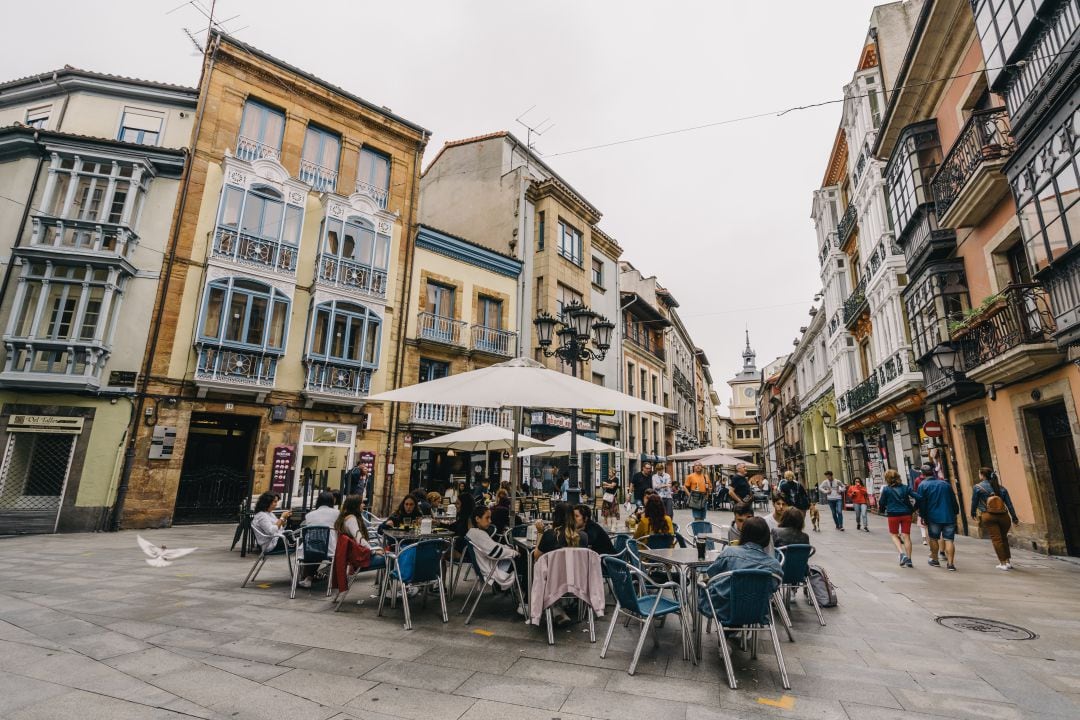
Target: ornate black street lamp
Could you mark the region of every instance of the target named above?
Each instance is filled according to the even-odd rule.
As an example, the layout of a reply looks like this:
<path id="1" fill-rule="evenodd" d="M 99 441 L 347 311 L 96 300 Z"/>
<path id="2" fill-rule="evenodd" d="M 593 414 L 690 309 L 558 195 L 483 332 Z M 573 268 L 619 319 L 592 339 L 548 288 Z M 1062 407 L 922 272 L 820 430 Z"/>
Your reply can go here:
<path id="1" fill-rule="evenodd" d="M 578 377 L 578 362 L 590 360 L 603 360 L 611 345 L 611 338 L 615 325 L 604 317 L 599 315 L 582 304 L 575 302 L 564 306 L 561 318 L 557 318 L 546 312 L 541 312 L 534 321 L 541 350 L 546 357 L 557 357 L 571 367 L 573 377 Z M 577 409 L 571 408 L 571 440 L 568 467 L 569 480 L 567 498 L 570 503 L 577 504 L 580 499 L 579 470 L 576 439 L 577 429 Z"/>

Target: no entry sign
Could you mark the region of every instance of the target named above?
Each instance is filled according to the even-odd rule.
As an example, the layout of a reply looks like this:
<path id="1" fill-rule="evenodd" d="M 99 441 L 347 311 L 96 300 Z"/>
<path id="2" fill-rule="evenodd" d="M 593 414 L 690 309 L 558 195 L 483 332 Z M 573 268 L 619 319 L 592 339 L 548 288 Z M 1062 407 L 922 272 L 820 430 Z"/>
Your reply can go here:
<path id="1" fill-rule="evenodd" d="M 943 428 L 939 422 L 930 420 L 923 425 L 923 430 L 926 435 L 933 438 L 941 437 L 943 434 Z"/>

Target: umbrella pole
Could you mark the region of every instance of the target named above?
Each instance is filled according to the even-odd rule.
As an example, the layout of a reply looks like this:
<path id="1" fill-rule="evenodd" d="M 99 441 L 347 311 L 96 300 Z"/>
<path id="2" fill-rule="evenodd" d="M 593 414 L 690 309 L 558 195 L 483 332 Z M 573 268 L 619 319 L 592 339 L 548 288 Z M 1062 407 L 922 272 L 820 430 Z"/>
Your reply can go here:
<path id="1" fill-rule="evenodd" d="M 519 480 L 518 451 L 519 453 L 519 432 L 522 421 L 522 407 L 519 406 L 515 408 L 514 417 L 513 442 L 512 455 L 511 480 L 511 504 L 509 522 L 509 526 L 512 527 L 516 524 L 516 499 Z"/>

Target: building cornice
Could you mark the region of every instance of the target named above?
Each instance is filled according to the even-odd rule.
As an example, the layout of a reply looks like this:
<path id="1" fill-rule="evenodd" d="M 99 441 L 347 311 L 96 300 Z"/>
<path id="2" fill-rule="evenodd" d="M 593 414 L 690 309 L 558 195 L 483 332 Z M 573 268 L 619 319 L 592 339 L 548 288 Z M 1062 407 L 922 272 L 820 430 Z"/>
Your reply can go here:
<path id="1" fill-rule="evenodd" d="M 624 251 L 619 244 L 610 236 L 595 225 L 590 227 L 592 247 L 614 261 L 618 261 Z"/>
<path id="2" fill-rule="evenodd" d="M 840 127 L 837 132 L 829 158 L 826 171 L 821 187 L 826 187 L 842 185 L 847 173 L 847 155 L 848 151 L 845 131 Z"/>
<path id="3" fill-rule="evenodd" d="M 164 176 L 177 177 L 182 173 L 186 157 L 186 151 L 182 149 L 162 148 L 94 137 L 36 129 L 20 125 L 0 128 L 0 157 L 28 154 L 46 154 L 54 151 L 72 154 L 91 152 L 133 161 L 141 161 L 154 172 Z"/>
<path id="4" fill-rule="evenodd" d="M 461 238 L 421 224 L 418 230 L 416 242 L 416 247 L 492 272 L 512 278 L 519 278 L 522 268 L 522 262 Z"/>
<path id="5" fill-rule="evenodd" d="M 0 108 L 54 97 L 80 91 L 135 100 L 183 105 L 195 109 L 199 92 L 195 88 L 92 72 L 68 67 L 55 71 L 36 75 L 0 84 Z"/>
<path id="6" fill-rule="evenodd" d="M 569 187 L 553 176 L 542 181 L 530 183 L 527 193 L 529 199 L 535 202 L 546 197 L 551 197 L 562 204 L 583 219 L 591 226 L 599 222 L 601 215 L 599 211 Z"/>

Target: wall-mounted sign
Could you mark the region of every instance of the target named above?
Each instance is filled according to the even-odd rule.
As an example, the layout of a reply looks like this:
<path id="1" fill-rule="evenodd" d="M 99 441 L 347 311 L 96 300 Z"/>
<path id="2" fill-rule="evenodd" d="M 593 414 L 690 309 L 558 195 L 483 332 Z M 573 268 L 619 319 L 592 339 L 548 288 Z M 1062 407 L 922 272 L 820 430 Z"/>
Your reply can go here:
<path id="1" fill-rule="evenodd" d="M 290 445 L 279 445 L 274 448 L 272 464 L 271 483 L 271 492 L 284 493 L 293 474 L 293 469 L 295 458 L 295 448 Z"/>
<path id="2" fill-rule="evenodd" d="M 177 433 L 177 428 L 173 426 L 154 425 L 148 459 L 172 459 Z"/>
<path id="3" fill-rule="evenodd" d="M 531 412 L 531 423 L 533 426 L 542 425 L 568 430 L 571 428 L 571 419 L 570 415 L 548 411 Z M 577 420 L 577 430 L 581 432 L 596 432 L 596 420 L 592 417 L 581 417 L 579 416 Z"/>
<path id="4" fill-rule="evenodd" d="M 579 413 L 588 415 L 607 416 L 615 416 L 615 411 L 611 410 L 595 409 L 583 409 L 578 411 Z"/>
<path id="5" fill-rule="evenodd" d="M 45 415 L 29 415 L 18 414 L 9 416 L 7 428 L 9 432 L 27 432 L 50 433 L 79 434 L 83 431 L 84 417 L 55 416 Z"/>
<path id="6" fill-rule="evenodd" d="M 135 371 L 122 371 L 114 370 L 110 372 L 108 385 L 116 387 L 135 387 L 137 380 L 139 374 Z"/>

